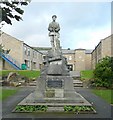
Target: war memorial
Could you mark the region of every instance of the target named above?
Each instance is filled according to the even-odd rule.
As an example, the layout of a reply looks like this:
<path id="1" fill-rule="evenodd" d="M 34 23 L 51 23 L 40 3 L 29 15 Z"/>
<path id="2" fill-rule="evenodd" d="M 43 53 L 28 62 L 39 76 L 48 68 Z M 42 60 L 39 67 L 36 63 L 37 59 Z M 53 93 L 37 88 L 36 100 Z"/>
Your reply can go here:
<path id="1" fill-rule="evenodd" d="M 17 105 L 13 112 L 64 112 L 83 113 L 96 113 L 96 112 L 92 104 L 87 100 L 80 94 L 76 92 L 73 86 L 73 79 L 70 75 L 69 71 L 67 68 L 66 63 L 67 65 L 66 59 L 67 58 L 63 57 L 61 48 L 60 43 L 60 32 L 59 34 L 60 29 L 60 25 L 56 21 L 57 16 L 55 15 L 52 16 L 53 21 L 49 24 L 48 28 L 51 45 L 52 49 L 48 51 L 48 53 L 44 61 L 43 60 L 44 67 L 42 68 L 40 77 L 37 79 L 37 83 L 35 91 L 30 94 L 26 97 L 19 103 Z"/>

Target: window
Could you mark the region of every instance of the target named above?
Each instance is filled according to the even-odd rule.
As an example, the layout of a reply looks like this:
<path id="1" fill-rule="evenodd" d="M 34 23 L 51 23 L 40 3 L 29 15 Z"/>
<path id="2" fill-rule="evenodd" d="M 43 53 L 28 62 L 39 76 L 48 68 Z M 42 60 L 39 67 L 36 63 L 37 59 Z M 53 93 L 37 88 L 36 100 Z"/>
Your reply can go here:
<path id="1" fill-rule="evenodd" d="M 82 57 L 83 56 L 79 56 L 80 60 Z"/>
<path id="2" fill-rule="evenodd" d="M 35 58 L 35 51 L 33 51 L 33 58 Z"/>
<path id="3" fill-rule="evenodd" d="M 72 60 L 72 56 L 69 56 L 69 60 Z"/>
<path id="4" fill-rule="evenodd" d="M 37 51 L 33 50 L 33 58 L 37 58 Z"/>
<path id="5" fill-rule="evenodd" d="M 28 56 L 30 56 L 30 48 L 28 48 Z"/>
<path id="6" fill-rule="evenodd" d="M 36 62 L 33 62 L 33 69 L 36 69 Z"/>
<path id="7" fill-rule="evenodd" d="M 27 54 L 27 48 L 28 47 L 24 46 L 24 52 L 26 56 Z"/>
<path id="8" fill-rule="evenodd" d="M 27 65 L 29 69 L 30 67 L 30 61 L 27 61 Z"/>
<path id="9" fill-rule="evenodd" d="M 43 60 L 47 59 L 46 58 L 46 56 L 43 56 Z"/>
<path id="10" fill-rule="evenodd" d="M 25 59 L 25 63 L 29 69 L 30 66 L 30 61 L 26 60 Z"/>

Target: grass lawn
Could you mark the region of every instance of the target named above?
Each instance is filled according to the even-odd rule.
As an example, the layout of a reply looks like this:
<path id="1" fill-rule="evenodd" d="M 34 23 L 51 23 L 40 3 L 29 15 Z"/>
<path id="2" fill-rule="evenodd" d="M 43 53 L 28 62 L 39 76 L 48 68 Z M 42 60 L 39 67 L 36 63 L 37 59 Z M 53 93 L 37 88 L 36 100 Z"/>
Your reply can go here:
<path id="1" fill-rule="evenodd" d="M 16 92 L 19 90 L 17 89 L 8 89 L 2 88 L 4 89 L 0 88 L 0 101 L 3 100 L 7 99 L 9 96 L 16 94 Z"/>
<path id="2" fill-rule="evenodd" d="M 36 78 L 40 75 L 40 71 L 36 70 L 37 71 L 29 70 L 3 70 L 0 74 L 0 75 L 5 76 L 6 76 L 11 72 L 15 72 L 21 75 L 22 76 L 24 76 L 30 78 Z"/>
<path id="3" fill-rule="evenodd" d="M 92 91 L 93 93 L 107 101 L 108 103 L 113 104 L 113 90 L 101 90 L 93 89 Z"/>
<path id="4" fill-rule="evenodd" d="M 93 70 L 83 70 L 85 71 L 81 71 L 81 80 L 85 80 L 83 79 L 87 80 L 93 78 Z"/>

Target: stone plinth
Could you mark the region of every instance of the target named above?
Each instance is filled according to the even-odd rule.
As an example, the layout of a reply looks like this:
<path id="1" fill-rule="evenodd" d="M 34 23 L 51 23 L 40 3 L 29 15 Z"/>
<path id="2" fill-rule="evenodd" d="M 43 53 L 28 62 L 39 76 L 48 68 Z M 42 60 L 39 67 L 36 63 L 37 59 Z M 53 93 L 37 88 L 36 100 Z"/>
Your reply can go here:
<path id="1" fill-rule="evenodd" d="M 37 85 L 35 91 L 28 96 L 22 101 L 17 105 L 32 105 L 33 107 L 37 105 L 42 105 L 41 107 L 39 106 L 38 106 L 41 110 L 42 106 L 48 107 L 47 112 L 52 112 L 50 111 L 59 112 L 64 111 L 64 107 L 71 106 L 92 106 L 86 99 L 76 92 L 75 91 L 73 85 L 73 81 L 72 77 L 70 77 L 69 71 L 67 67 L 67 61 L 65 57 L 63 57 L 60 45 L 59 37 L 59 33 L 60 29 L 59 24 L 55 22 L 56 16 L 55 14 L 52 18 L 53 18 L 53 22 L 49 24 L 48 30 L 50 31 L 49 34 L 50 39 L 52 47 L 52 48 L 48 53 L 45 58 L 44 63 L 43 61 L 44 66 L 41 71 L 41 75 L 40 76 L 37 80 Z"/>

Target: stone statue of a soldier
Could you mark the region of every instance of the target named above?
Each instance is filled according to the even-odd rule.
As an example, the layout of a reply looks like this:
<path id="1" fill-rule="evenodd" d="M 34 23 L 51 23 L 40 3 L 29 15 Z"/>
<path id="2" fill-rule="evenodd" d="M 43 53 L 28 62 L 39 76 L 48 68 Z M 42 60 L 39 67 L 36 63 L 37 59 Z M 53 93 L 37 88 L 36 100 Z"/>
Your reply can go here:
<path id="1" fill-rule="evenodd" d="M 60 47 L 59 34 L 60 28 L 59 23 L 56 22 L 56 20 L 57 16 L 55 15 L 52 16 L 53 21 L 49 24 L 48 30 L 50 31 L 49 34 L 50 39 L 51 41 L 51 45 L 53 50 L 61 48 Z"/>

